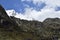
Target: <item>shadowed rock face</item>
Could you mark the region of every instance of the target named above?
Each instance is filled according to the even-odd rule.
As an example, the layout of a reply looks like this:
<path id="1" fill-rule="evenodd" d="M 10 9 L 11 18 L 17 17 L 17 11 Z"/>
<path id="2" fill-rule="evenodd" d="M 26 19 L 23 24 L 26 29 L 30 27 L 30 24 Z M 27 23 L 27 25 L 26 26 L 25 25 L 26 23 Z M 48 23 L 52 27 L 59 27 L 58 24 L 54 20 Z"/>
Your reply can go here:
<path id="1" fill-rule="evenodd" d="M 22 20 L 18 18 L 12 17 L 14 16 L 9 17 L 2 6 L 0 4 L 0 40 L 58 40 L 60 37 L 60 19 L 58 18 L 48 18 L 46 19 L 42 22 L 37 21 L 33 20 L 33 21 Z"/>
<path id="2" fill-rule="evenodd" d="M 9 30 L 13 31 L 14 27 L 16 30 L 15 26 L 16 28 L 18 26 L 15 21 L 10 18 L 5 11 L 5 10 L 0 4 L 0 28 L 3 28 L 8 31 Z"/>

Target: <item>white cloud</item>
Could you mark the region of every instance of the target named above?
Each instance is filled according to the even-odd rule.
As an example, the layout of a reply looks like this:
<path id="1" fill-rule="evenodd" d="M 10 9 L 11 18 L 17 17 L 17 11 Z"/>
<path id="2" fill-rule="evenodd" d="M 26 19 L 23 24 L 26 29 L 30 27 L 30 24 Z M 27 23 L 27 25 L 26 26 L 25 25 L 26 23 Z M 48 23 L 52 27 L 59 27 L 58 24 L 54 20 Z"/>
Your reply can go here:
<path id="1" fill-rule="evenodd" d="M 16 14 L 15 10 L 11 9 L 13 10 L 6 10 L 7 14 L 10 16 L 15 16 Z"/>
<path id="2" fill-rule="evenodd" d="M 60 0 L 23 0 L 26 1 L 33 1 L 34 4 L 38 4 L 36 3 L 41 4 L 39 3 L 44 2 L 46 5 L 51 7 L 60 6 Z"/>
<path id="3" fill-rule="evenodd" d="M 24 14 L 18 13 L 16 12 L 16 14 L 15 17 L 20 18 L 20 19 L 25 19 L 25 20 L 38 20 L 38 21 L 43 21 L 44 19 L 46 19 L 46 18 L 55 18 L 55 17 L 59 17 L 60 18 L 60 11 L 55 11 L 54 9 L 42 9 L 41 11 L 37 11 L 31 8 L 27 8 L 25 9 L 26 10 Z M 11 10 L 10 10 L 11 11 Z M 12 12 L 11 13 L 12 13 Z"/>
<path id="4" fill-rule="evenodd" d="M 56 6 L 60 6 L 60 0 L 46 0 L 45 2 L 47 5 Z"/>
<path id="5" fill-rule="evenodd" d="M 47 5 L 42 9 L 40 10 L 42 11 L 37 11 L 32 8 L 27 7 L 26 9 L 25 7 L 25 11 L 24 14 L 16 12 L 13 10 L 8 10 L 6 11 L 9 16 L 12 16 L 12 13 L 16 13 L 16 15 L 13 15 L 16 17 L 21 19 L 30 20 L 35 20 L 42 21 L 47 18 L 52 18 L 59 17 L 60 19 L 60 11 L 55 11 L 55 7 L 60 6 L 60 0 L 21 0 L 24 1 L 33 1 L 34 4 L 38 3 L 42 2 L 41 1 L 45 3 Z"/>

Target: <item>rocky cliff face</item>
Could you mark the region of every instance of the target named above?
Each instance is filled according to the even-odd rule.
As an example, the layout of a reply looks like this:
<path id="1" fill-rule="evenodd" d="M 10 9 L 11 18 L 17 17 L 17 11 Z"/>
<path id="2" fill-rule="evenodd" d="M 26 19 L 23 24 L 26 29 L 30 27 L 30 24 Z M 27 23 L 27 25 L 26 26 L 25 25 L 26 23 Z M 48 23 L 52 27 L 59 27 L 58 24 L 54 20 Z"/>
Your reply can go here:
<path id="1" fill-rule="evenodd" d="M 18 18 L 16 18 L 12 16 L 8 16 L 3 7 L 0 5 L 0 40 L 58 40 L 60 37 L 60 19 L 58 18 L 48 18 L 42 22 L 37 21 L 33 20 L 33 21 L 22 20 Z"/>

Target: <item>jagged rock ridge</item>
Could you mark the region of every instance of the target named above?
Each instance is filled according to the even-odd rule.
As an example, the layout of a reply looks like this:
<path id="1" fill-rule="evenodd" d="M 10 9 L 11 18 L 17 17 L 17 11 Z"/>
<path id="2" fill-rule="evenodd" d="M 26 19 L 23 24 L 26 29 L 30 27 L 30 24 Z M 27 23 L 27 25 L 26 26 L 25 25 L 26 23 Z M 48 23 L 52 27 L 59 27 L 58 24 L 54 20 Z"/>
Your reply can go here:
<path id="1" fill-rule="evenodd" d="M 2 6 L 0 4 L 0 40 L 58 40 L 60 37 L 60 19 L 58 18 L 48 18 L 42 22 L 36 21 L 33 20 L 33 21 L 22 20 L 18 18 L 16 18 L 12 16 L 9 17 Z"/>

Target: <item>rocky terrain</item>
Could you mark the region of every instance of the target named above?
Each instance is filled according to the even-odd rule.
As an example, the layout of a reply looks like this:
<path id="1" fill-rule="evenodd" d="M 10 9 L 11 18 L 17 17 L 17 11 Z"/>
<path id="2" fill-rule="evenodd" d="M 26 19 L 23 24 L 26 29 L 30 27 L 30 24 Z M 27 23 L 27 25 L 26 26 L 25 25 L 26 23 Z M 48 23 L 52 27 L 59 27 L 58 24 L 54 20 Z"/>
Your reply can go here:
<path id="1" fill-rule="evenodd" d="M 7 13 L 6 13 L 4 8 L 0 5 L 0 40 L 60 40 L 60 19 L 58 18 L 48 18 L 46 19 L 42 22 L 37 21 L 35 20 L 31 21 L 19 19 L 20 18 L 16 18 L 13 16 L 8 16 Z"/>

